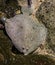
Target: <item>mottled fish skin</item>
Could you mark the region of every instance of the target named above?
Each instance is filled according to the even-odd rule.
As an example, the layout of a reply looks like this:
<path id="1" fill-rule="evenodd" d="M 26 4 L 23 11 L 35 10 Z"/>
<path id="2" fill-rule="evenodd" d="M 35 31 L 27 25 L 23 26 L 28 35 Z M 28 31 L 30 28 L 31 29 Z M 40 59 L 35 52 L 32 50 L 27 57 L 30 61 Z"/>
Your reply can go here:
<path id="1" fill-rule="evenodd" d="M 27 16 L 23 14 L 24 15 L 20 14 L 22 15 L 17 15 L 14 17 L 6 20 L 5 27 L 7 33 L 10 38 L 15 46 L 20 52 L 24 53 L 24 55 L 27 55 L 32 52 L 36 49 L 37 49 L 39 45 L 45 42 L 47 30 L 43 24 L 36 21 L 39 21 L 34 19 L 33 19 L 29 16 Z"/>

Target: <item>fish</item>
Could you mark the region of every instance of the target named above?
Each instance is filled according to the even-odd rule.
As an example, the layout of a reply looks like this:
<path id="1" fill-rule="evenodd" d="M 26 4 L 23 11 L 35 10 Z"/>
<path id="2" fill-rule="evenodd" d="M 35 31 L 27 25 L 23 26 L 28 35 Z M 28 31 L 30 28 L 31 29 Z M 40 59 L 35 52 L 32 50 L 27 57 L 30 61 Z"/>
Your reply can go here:
<path id="1" fill-rule="evenodd" d="M 43 24 L 38 22 L 38 20 L 36 20 L 27 15 L 23 14 L 19 15 L 17 15 L 12 18 L 6 20 L 5 24 L 5 28 L 8 35 L 12 41 L 12 42 L 17 49 L 22 53 L 25 55 L 27 55 L 36 50 L 39 46 L 40 45 L 45 43 L 47 32 L 47 30 Z"/>
<path id="2" fill-rule="evenodd" d="M 32 9 L 32 6 L 36 6 L 29 3 L 28 6 L 29 6 L 29 4 L 31 5 L 30 9 L 29 7 L 27 7 L 26 5 L 24 6 L 24 5 L 22 5 L 22 12 L 23 12 L 23 14 L 18 14 L 18 15 L 16 15 L 13 17 L 9 19 L 7 19 L 8 18 L 2 17 L 2 20 L 5 26 L 5 29 L 7 33 L 11 40 L 14 45 L 17 48 L 17 50 L 19 50 L 21 53 L 23 53 L 24 55 L 27 55 L 35 51 L 35 50 L 37 50 L 37 49 L 41 44 L 45 44 L 46 41 L 46 37 L 47 37 L 47 29 L 43 23 L 39 22 L 39 20 L 35 17 L 35 15 L 34 16 L 32 15 L 33 13 L 31 15 L 29 15 Z M 33 10 L 35 10 L 34 8 Z M 33 0 L 32 0 L 33 1 Z M 35 3 L 35 2 L 34 3 Z M 33 12 L 34 12 L 34 11 Z"/>

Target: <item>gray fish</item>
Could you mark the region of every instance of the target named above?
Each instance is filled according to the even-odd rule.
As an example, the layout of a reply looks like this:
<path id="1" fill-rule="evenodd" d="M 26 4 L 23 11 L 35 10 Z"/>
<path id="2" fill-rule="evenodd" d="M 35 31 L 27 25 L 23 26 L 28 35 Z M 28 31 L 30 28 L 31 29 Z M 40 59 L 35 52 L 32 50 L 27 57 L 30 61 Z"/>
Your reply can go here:
<path id="1" fill-rule="evenodd" d="M 6 19 L 5 26 L 6 31 L 8 35 L 17 49 L 21 52 L 25 54 L 23 55 L 27 55 L 37 49 L 39 45 L 44 43 L 46 38 L 47 29 L 45 27 L 41 22 L 40 24 L 36 18 L 36 20 L 31 18 L 31 17 L 27 15 L 27 17 L 25 14 L 21 15 L 23 14 L 19 15 L 16 15 L 15 17 L 8 19 Z"/>
<path id="2" fill-rule="evenodd" d="M 27 12 L 29 11 L 30 12 L 28 9 L 27 10 L 25 6 L 22 11 L 23 11 L 23 14 L 17 15 L 12 18 L 4 20 L 6 21 L 3 20 L 5 18 L 2 18 L 2 19 L 4 23 L 5 21 L 5 28 L 8 35 L 17 49 L 25 55 L 27 55 L 32 52 L 36 50 L 40 44 L 44 44 L 46 39 L 47 31 L 47 30 L 43 24 L 41 23 L 35 18 L 31 16 L 29 16 Z"/>

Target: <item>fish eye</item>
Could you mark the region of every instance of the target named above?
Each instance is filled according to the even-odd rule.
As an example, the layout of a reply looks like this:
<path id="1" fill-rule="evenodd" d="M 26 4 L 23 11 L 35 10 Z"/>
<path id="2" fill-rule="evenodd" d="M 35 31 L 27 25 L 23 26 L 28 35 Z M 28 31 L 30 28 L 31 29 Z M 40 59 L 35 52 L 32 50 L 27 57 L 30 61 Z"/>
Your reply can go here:
<path id="1" fill-rule="evenodd" d="M 23 46 L 22 50 L 26 49 L 24 48 Z"/>
<path id="2" fill-rule="evenodd" d="M 25 50 L 28 51 L 28 48 Z"/>
<path id="3" fill-rule="evenodd" d="M 23 48 L 25 47 L 22 48 L 23 52 L 24 53 L 28 52 L 28 48 Z"/>

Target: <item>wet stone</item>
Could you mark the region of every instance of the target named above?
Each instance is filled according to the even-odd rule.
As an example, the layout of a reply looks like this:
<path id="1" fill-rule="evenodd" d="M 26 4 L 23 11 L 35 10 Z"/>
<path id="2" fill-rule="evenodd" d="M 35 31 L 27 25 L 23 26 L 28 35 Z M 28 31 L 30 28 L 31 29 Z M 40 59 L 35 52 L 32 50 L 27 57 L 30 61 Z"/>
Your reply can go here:
<path id="1" fill-rule="evenodd" d="M 45 0 L 40 6 L 37 12 L 36 11 L 36 16 L 38 19 L 40 21 L 45 25 L 48 31 L 48 34 L 47 39 L 51 39 L 47 41 L 47 43 L 50 47 L 51 50 L 52 48 L 52 52 L 53 50 L 55 54 L 55 3 L 54 5 L 55 1 L 55 0 Z"/>

